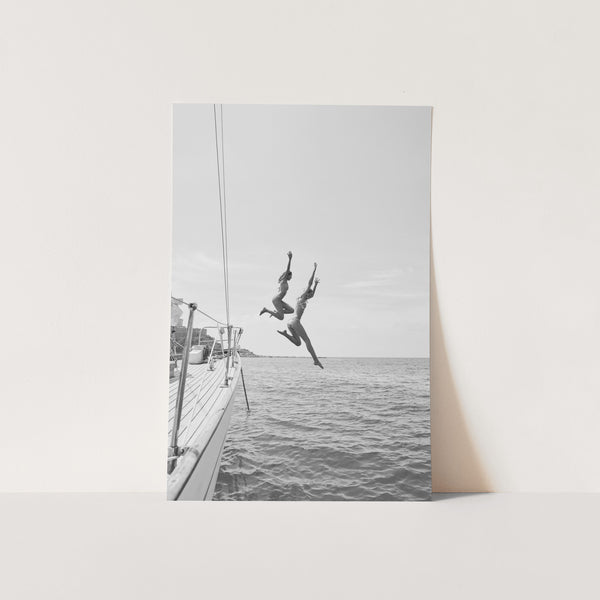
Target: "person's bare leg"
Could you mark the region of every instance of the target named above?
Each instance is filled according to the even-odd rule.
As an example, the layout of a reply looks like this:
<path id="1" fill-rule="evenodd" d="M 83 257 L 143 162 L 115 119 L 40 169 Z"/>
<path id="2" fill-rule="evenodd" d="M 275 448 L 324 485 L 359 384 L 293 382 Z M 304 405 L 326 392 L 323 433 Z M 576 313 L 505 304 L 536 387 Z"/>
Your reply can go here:
<path id="1" fill-rule="evenodd" d="M 279 333 L 295 345 L 300 347 L 301 343 L 301 339 L 300 338 L 294 329 L 294 328 L 289 325 L 288 324 L 288 328 L 292 335 L 290 335 L 287 331 L 283 330 L 277 330 L 278 334 Z"/>
<path id="2" fill-rule="evenodd" d="M 262 316 L 265 312 L 270 314 L 269 315 L 272 317 L 274 317 L 279 320 L 283 320 L 284 318 L 284 313 L 280 312 L 275 312 L 270 310 L 266 308 L 263 308 L 259 314 L 259 316 Z"/>
<path id="3" fill-rule="evenodd" d="M 284 320 L 285 309 L 286 303 L 279 298 L 274 298 L 272 302 L 275 308 L 275 312 L 271 311 L 266 311 L 270 313 L 271 317 L 274 317 L 279 320 Z"/>
<path id="4" fill-rule="evenodd" d="M 310 340 L 303 326 L 300 322 L 297 322 L 295 326 L 296 331 L 288 325 L 288 327 L 294 335 L 299 336 L 306 346 L 313 359 L 315 365 L 323 369 L 324 368 L 318 358 Z"/>
<path id="5" fill-rule="evenodd" d="M 283 336 L 295 345 L 300 347 L 300 343 L 301 342 L 297 341 L 285 331 L 283 330 L 277 330 L 277 332 Z"/>
<path id="6" fill-rule="evenodd" d="M 274 298 L 272 302 L 276 310 L 274 311 L 267 309 L 265 306 L 258 315 L 261 316 L 266 312 L 272 317 L 274 317 L 279 320 L 284 320 L 284 315 L 286 311 L 286 307 L 292 308 L 284 302 L 278 298 Z"/>
<path id="7" fill-rule="evenodd" d="M 314 361 L 314 364 L 319 367 L 323 369 L 324 368 L 315 352 L 311 342 L 310 341 L 308 338 L 304 340 L 306 346 Z"/>

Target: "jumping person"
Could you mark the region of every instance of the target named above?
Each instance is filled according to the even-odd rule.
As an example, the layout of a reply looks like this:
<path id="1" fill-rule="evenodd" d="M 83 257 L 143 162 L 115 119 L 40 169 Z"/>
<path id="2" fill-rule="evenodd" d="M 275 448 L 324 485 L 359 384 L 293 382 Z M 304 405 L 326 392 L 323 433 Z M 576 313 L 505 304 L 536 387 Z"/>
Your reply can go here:
<path id="1" fill-rule="evenodd" d="M 324 368 L 317 356 L 310 340 L 300 320 L 306 308 L 308 300 L 312 298 L 316 291 L 319 280 L 315 275 L 317 263 L 314 263 L 314 269 L 306 289 L 297 300 L 296 310 L 294 315 L 286 325 L 290 333 L 284 330 L 278 330 L 278 332 L 285 337 L 296 346 L 300 346 L 303 339 L 307 349 L 311 355 L 314 361 L 314 365 Z M 314 279 L 314 289 L 312 287 Z"/>
<path id="2" fill-rule="evenodd" d="M 277 311 L 271 311 L 265 307 L 260 311 L 259 316 L 260 316 L 266 312 L 279 320 L 283 320 L 285 314 L 291 314 L 295 311 L 290 305 L 283 301 L 283 299 L 287 293 L 289 288 L 289 281 L 292 277 L 292 273 L 290 269 L 292 257 L 292 253 L 290 250 L 287 254 L 288 258 L 288 264 L 286 269 L 278 279 L 279 287 L 277 294 L 273 297 L 272 302 L 276 310 Z"/>

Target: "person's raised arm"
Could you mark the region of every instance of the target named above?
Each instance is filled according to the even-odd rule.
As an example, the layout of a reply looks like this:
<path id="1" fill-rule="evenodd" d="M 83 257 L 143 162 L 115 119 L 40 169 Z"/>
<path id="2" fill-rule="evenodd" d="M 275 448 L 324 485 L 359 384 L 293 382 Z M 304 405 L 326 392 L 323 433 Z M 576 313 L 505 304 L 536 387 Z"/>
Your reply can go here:
<path id="1" fill-rule="evenodd" d="M 317 263 L 315 261 L 314 265 L 314 269 L 308 283 L 307 290 L 309 290 L 312 286 L 314 279 L 317 267 Z"/>
<path id="2" fill-rule="evenodd" d="M 313 295 L 313 297 L 316 292 L 317 286 L 320 283 L 320 279 L 318 278 L 315 279 L 313 290 L 312 288 Z"/>
<path id="3" fill-rule="evenodd" d="M 289 250 L 287 254 L 288 258 L 288 263 L 286 269 L 282 274 L 279 279 L 279 281 L 281 281 L 285 279 L 287 279 L 288 275 L 290 272 L 292 257 L 292 252 L 290 251 Z"/>

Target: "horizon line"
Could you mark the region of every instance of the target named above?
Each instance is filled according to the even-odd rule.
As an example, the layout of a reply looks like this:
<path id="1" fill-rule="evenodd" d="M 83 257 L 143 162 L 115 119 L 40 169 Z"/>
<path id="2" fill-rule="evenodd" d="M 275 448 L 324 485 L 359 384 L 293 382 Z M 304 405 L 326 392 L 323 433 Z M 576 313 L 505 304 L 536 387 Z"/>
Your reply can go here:
<path id="1" fill-rule="evenodd" d="M 405 359 L 409 358 L 418 359 L 426 359 L 430 360 L 430 356 L 321 356 L 318 358 L 392 358 Z M 277 355 L 264 355 L 256 354 L 253 356 L 247 356 L 242 358 L 296 358 L 313 359 L 309 356 Z"/>

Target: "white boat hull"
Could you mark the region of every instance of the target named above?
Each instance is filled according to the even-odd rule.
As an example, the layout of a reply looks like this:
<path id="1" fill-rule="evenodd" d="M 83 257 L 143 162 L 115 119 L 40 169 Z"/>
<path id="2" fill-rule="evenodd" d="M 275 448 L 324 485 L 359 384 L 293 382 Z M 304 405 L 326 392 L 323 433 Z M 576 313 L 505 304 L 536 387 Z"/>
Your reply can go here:
<path id="1" fill-rule="evenodd" d="M 177 461 L 177 466 L 168 478 L 167 493 L 168 500 L 208 500 L 212 499 L 218 475 L 223 450 L 233 408 L 233 400 L 241 369 L 241 360 L 237 356 L 229 370 L 229 385 L 224 387 L 226 359 L 219 360 L 214 371 L 209 371 L 206 365 L 198 366 L 196 373 L 189 377 L 190 393 L 186 393 L 180 431 L 181 445 L 186 448 L 185 452 Z"/>

